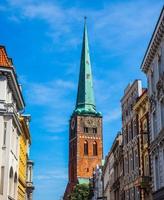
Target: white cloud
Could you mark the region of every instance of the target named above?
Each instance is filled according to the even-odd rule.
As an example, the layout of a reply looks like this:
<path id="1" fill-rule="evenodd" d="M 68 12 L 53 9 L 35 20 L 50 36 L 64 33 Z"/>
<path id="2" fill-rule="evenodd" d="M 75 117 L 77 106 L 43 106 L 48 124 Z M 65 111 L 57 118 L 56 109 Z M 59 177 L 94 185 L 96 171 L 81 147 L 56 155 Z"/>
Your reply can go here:
<path id="1" fill-rule="evenodd" d="M 44 126 L 46 126 L 46 128 L 49 132 L 56 133 L 62 133 L 62 132 L 67 130 L 68 124 L 68 118 L 67 113 L 63 114 L 64 112 L 61 107 L 61 110 L 58 112 L 57 112 L 54 110 L 50 111 L 52 112 L 48 114 L 49 115 L 43 117 L 42 120 L 44 122 Z"/>
<path id="2" fill-rule="evenodd" d="M 120 120 L 121 116 L 121 112 L 120 109 L 115 109 L 113 110 L 112 110 L 104 115 L 104 122 L 108 123 L 106 122 L 112 122 L 116 120 Z"/>
<path id="3" fill-rule="evenodd" d="M 44 83 L 30 83 L 26 81 L 26 83 L 24 80 L 24 84 L 27 89 L 26 90 L 27 101 L 28 101 L 30 105 L 40 105 L 50 107 L 52 108 L 53 107 L 57 109 L 63 108 L 63 109 L 68 107 L 72 103 L 68 100 L 67 96 L 69 96 L 75 88 L 76 88 L 74 83 L 70 81 L 60 80 L 62 79 L 56 79 L 58 80 L 51 81 Z"/>
<path id="4" fill-rule="evenodd" d="M 40 127 L 41 127 L 52 133 L 60 133 L 68 129 L 68 124 L 69 114 L 71 114 L 73 107 L 74 101 L 71 101 L 70 96 L 72 99 L 72 96 L 75 92 L 75 88 L 76 88 L 74 83 L 68 80 L 64 80 L 60 79 L 55 80 L 44 83 L 40 83 L 32 82 L 27 81 L 25 77 L 21 75 L 20 79 L 22 80 L 24 86 L 26 99 L 29 106 L 34 106 L 39 108 L 37 109 L 46 108 L 46 110 L 42 112 L 44 113 L 38 118 L 34 119 L 36 123 L 38 123 Z M 60 138 L 58 138 L 54 136 L 51 140 L 56 140 Z"/>
<path id="5" fill-rule="evenodd" d="M 62 79 L 58 80 L 57 79 L 56 84 L 60 87 L 66 89 L 75 89 L 76 87 L 76 86 L 73 82 L 69 81 L 61 80 Z"/>
<path id="6" fill-rule="evenodd" d="M 98 42 L 104 47 L 108 49 L 120 51 L 124 48 L 124 51 L 128 51 L 127 47 L 131 44 L 131 40 L 136 40 L 137 41 L 147 35 L 154 25 L 152 22 L 155 22 L 154 16 L 158 16 L 159 11 L 162 5 L 162 0 L 157 5 L 156 1 L 138 1 L 134 3 L 133 1 L 127 1 L 115 4 L 112 2 L 110 2 L 100 9 L 85 9 L 77 7 L 73 7 L 65 8 L 61 6 L 55 2 L 49 2 L 43 1 L 8 0 L 8 9 L 15 7 L 18 11 L 17 17 L 22 19 L 28 19 L 33 20 L 37 19 L 45 21 L 49 26 L 48 35 L 52 37 L 53 41 L 56 43 L 60 43 L 61 39 L 59 39 L 65 37 L 65 44 L 63 48 L 69 45 L 75 47 L 79 44 L 81 40 L 79 39 L 76 31 L 82 24 L 78 22 L 82 22 L 83 16 L 87 15 L 92 24 L 89 28 L 93 39 Z"/>
<path id="7" fill-rule="evenodd" d="M 36 176 L 35 177 L 36 180 L 43 181 L 58 179 L 64 179 L 66 180 L 68 176 L 67 175 L 67 170 L 65 169 L 60 169 L 62 170 L 55 169 L 54 171 L 50 171 L 46 172 L 46 171 L 43 173 Z"/>

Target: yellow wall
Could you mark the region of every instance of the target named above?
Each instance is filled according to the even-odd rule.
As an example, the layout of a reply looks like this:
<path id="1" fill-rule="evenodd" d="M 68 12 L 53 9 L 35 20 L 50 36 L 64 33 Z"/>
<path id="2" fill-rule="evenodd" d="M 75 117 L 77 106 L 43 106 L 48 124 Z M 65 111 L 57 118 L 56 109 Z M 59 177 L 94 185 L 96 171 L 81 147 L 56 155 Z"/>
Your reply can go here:
<path id="1" fill-rule="evenodd" d="M 28 144 L 29 138 L 30 136 L 28 131 L 29 131 L 24 118 L 22 117 L 21 116 L 20 120 L 22 127 L 22 132 L 20 136 L 19 145 L 19 170 L 18 187 L 18 200 L 25 200 L 26 198 L 26 178 L 27 180 L 26 174 L 27 164 Z"/>
<path id="2" fill-rule="evenodd" d="M 21 136 L 20 134 L 20 144 L 19 142 L 20 146 L 19 159 L 19 174 L 18 191 L 18 200 L 25 200 L 26 186 L 26 165 L 27 161 L 26 154 L 27 152 L 26 139 L 23 133 L 22 134 Z"/>

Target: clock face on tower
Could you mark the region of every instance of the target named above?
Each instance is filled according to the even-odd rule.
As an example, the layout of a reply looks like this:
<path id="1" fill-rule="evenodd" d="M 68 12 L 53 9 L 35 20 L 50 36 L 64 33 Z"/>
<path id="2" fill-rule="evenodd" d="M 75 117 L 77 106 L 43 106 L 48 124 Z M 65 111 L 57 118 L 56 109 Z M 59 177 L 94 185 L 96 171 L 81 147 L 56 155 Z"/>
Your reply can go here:
<path id="1" fill-rule="evenodd" d="M 76 119 L 72 118 L 71 123 L 71 129 L 73 130 L 75 126 L 75 120 Z"/>
<path id="2" fill-rule="evenodd" d="M 96 120 L 92 118 L 87 118 L 84 123 L 85 126 L 88 127 L 92 127 L 90 128 L 94 127 L 97 127 L 99 125 L 99 121 Z"/>

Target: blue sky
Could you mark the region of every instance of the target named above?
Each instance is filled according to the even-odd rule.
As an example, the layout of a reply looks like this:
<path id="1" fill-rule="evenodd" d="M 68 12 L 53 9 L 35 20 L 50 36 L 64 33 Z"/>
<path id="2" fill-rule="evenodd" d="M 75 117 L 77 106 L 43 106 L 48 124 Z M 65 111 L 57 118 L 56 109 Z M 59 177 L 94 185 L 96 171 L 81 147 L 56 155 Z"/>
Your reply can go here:
<path id="1" fill-rule="evenodd" d="M 32 140 L 31 157 L 35 162 L 34 181 L 35 185 L 34 200 L 59 200 L 63 193 L 67 182 L 68 144 L 68 121 L 74 107 L 76 98 L 81 48 L 83 27 L 83 17 L 87 15 L 87 19 L 91 59 L 93 72 L 97 109 L 103 113 L 104 119 L 104 153 L 106 155 L 116 134 L 121 128 L 120 100 L 123 94 L 123 91 L 127 84 L 137 78 L 143 80 L 144 86 L 146 85 L 146 80 L 144 75 L 139 68 L 163 4 L 163 0 L 140 0 L 136 1 L 102 0 L 80 0 L 59 0 L 0 0 L 0 10 L 1 14 L 0 21 L 1 26 L 0 37 L 0 43 L 6 46 L 9 56 L 13 58 L 19 81 L 21 82 L 26 103 L 26 113 L 32 114 L 31 128 Z"/>

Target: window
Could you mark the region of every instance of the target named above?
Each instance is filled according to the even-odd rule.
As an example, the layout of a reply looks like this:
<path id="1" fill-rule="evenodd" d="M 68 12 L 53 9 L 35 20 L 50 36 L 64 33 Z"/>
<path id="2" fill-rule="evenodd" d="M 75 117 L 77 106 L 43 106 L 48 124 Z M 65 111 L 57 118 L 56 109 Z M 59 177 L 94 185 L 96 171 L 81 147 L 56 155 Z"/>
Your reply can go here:
<path id="1" fill-rule="evenodd" d="M 134 192 L 135 190 L 135 200 L 141 199 L 140 198 L 140 192 L 138 188 L 136 186 Z"/>
<path id="2" fill-rule="evenodd" d="M 157 121 L 156 110 L 153 114 L 153 131 L 154 139 L 156 137 L 157 133 Z"/>
<path id="3" fill-rule="evenodd" d="M 128 140 L 129 134 L 128 129 L 128 125 L 126 125 L 126 144 L 128 144 Z"/>
<path id="4" fill-rule="evenodd" d="M 9 193 L 11 197 L 13 193 L 13 169 L 11 166 L 9 174 Z"/>
<path id="5" fill-rule="evenodd" d="M 84 133 L 88 133 L 89 131 L 88 132 L 88 127 L 84 127 Z"/>
<path id="6" fill-rule="evenodd" d="M 159 77 L 161 75 L 163 71 L 162 70 L 163 67 L 162 66 L 161 58 L 162 60 L 161 55 L 160 53 L 158 56 L 158 67 Z"/>
<path id="7" fill-rule="evenodd" d="M 132 140 L 134 136 L 133 133 L 133 120 L 131 120 L 131 134 Z"/>
<path id="8" fill-rule="evenodd" d="M 163 129 L 164 127 L 164 100 L 162 101 L 161 102 L 161 129 Z"/>
<path id="9" fill-rule="evenodd" d="M 84 143 L 84 155 L 88 155 L 88 142 L 86 140 Z"/>
<path id="10" fill-rule="evenodd" d="M 97 156 L 97 143 L 98 142 L 94 141 L 93 146 L 93 156 Z"/>
<path id="11" fill-rule="evenodd" d="M 155 81 L 154 78 L 155 80 L 154 73 L 152 70 L 151 77 L 151 91 L 152 93 L 155 92 Z"/>
<path id="12" fill-rule="evenodd" d="M 129 196 L 130 198 L 129 194 L 129 190 L 126 190 L 125 193 L 125 198 L 126 200 L 130 200 L 130 199 Z"/>
<path id="13" fill-rule="evenodd" d="M 4 124 L 4 128 L 3 139 L 3 145 L 6 145 L 6 140 L 7 126 L 7 122 L 5 120 Z"/>
<path id="14" fill-rule="evenodd" d="M 97 128 L 93 128 L 93 133 L 97 133 Z"/>
<path id="15" fill-rule="evenodd" d="M 164 165 L 164 148 L 163 150 L 163 167 Z M 164 168 L 163 170 L 163 177 L 164 175 Z"/>
<path id="16" fill-rule="evenodd" d="M 137 120 L 134 120 L 133 123 L 133 132 L 134 138 L 137 134 Z"/>
<path id="17" fill-rule="evenodd" d="M 129 138 L 129 142 L 132 138 L 131 125 L 132 124 L 129 124 L 128 128 Z"/>
<path id="18" fill-rule="evenodd" d="M 134 200 L 134 189 L 133 186 L 130 190 L 130 200 Z"/>
<path id="19" fill-rule="evenodd" d="M 6 96 L 6 77 L 1 75 L 0 76 L 0 100 L 4 101 Z"/>
<path id="20" fill-rule="evenodd" d="M 129 171 L 132 171 L 133 169 L 133 156 L 132 151 L 129 156 Z"/>
<path id="21" fill-rule="evenodd" d="M 158 190 L 160 186 L 159 181 L 160 178 L 159 173 L 159 159 L 157 155 L 155 158 L 155 174 L 156 186 L 156 190 Z"/>
<path id="22" fill-rule="evenodd" d="M 138 150 L 136 150 L 138 149 L 134 150 L 134 169 L 139 169 L 139 161 L 138 154 Z"/>
<path id="23" fill-rule="evenodd" d="M 3 194 L 4 182 L 4 166 L 1 167 L 1 171 L 0 176 L 1 174 L 0 179 L 0 194 L 4 195 Z"/>
<path id="24" fill-rule="evenodd" d="M 14 197 L 15 197 L 17 190 L 17 173 L 15 173 L 14 178 Z"/>
<path id="25" fill-rule="evenodd" d="M 144 174 L 145 176 L 149 176 L 149 158 L 147 153 L 144 157 Z"/>
<path id="26" fill-rule="evenodd" d="M 30 166 L 29 169 L 29 179 L 31 183 L 32 181 L 32 166 Z"/>

